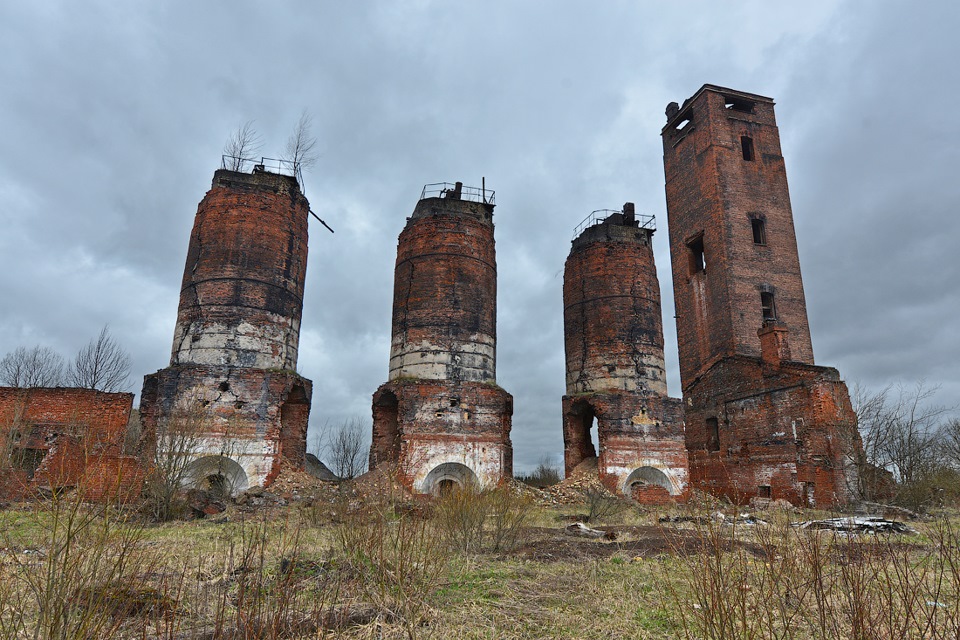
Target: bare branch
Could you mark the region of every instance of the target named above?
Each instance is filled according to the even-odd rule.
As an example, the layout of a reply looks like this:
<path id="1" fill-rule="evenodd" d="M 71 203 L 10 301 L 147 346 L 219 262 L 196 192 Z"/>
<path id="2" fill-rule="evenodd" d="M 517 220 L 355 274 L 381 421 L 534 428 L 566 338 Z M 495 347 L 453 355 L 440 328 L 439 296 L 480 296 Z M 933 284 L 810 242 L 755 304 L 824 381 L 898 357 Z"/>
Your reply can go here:
<path id="1" fill-rule="evenodd" d="M 332 433 L 328 442 L 325 447 L 331 470 L 339 477 L 347 480 L 358 476 L 366 470 L 366 453 L 368 449 L 365 439 L 366 424 L 359 418 L 353 418 L 339 425 L 336 431 Z"/>
<path id="2" fill-rule="evenodd" d="M 74 386 L 109 392 L 125 391 L 128 385 L 130 372 L 130 356 L 110 335 L 108 325 L 105 325 L 97 338 L 79 351 L 72 366 L 71 378 Z"/>
<path id="3" fill-rule="evenodd" d="M 312 118 L 308 112 L 304 109 L 293 132 L 287 142 L 285 153 L 285 159 L 293 163 L 296 173 L 299 174 L 302 169 L 312 167 L 319 157 L 316 150 L 317 138 L 311 134 Z"/>
<path id="4" fill-rule="evenodd" d="M 223 153 L 226 158 L 227 165 L 225 168 L 235 171 L 242 171 L 244 162 L 254 160 L 262 145 L 262 140 L 253 127 L 253 121 L 247 121 L 238 125 L 226 143 L 223 149 Z"/>
<path id="5" fill-rule="evenodd" d="M 33 387 L 54 387 L 61 386 L 64 382 L 64 372 L 65 366 L 63 357 L 48 347 L 35 346 L 31 348 L 19 347 L 15 350 L 6 354 L 0 362 L 0 383 L 6 386 L 26 388 Z"/>

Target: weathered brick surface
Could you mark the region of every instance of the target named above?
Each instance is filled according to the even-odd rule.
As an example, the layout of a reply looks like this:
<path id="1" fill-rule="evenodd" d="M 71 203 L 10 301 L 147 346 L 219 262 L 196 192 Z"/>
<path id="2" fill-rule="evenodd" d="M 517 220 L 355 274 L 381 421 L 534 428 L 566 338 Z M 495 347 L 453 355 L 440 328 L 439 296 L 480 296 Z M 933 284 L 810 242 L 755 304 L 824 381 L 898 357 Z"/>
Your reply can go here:
<path id="1" fill-rule="evenodd" d="M 836 370 L 814 365 L 791 208 L 772 99 L 707 85 L 681 107 L 671 104 L 662 134 L 681 375 L 692 486 L 742 502 L 756 496 L 788 499 L 797 504 L 834 505 L 852 500 L 850 457 L 861 445 L 848 393 Z"/>
<path id="2" fill-rule="evenodd" d="M 304 465 L 306 436 L 313 383 L 293 372 L 234 367 L 202 366 L 191 365 L 166 368 L 145 378 L 140 415 L 144 434 L 155 434 L 162 429 L 161 421 L 168 419 L 186 402 L 199 402 L 203 408 L 203 423 L 197 435 L 200 442 L 196 456 L 224 456 L 236 462 L 244 469 L 248 486 L 267 486 L 279 472 L 282 457 L 299 467 Z"/>
<path id="3" fill-rule="evenodd" d="M 309 205 L 293 177 L 264 172 L 249 174 L 220 170 L 215 173 L 212 187 L 198 206 L 185 266 L 171 364 L 223 365 L 296 370 L 307 256 L 307 229 Z"/>
<path id="4" fill-rule="evenodd" d="M 153 441 L 176 412 L 191 404 L 202 406 L 202 426 L 192 455 L 200 466 L 211 460 L 230 461 L 232 490 L 270 483 L 279 471 L 282 457 L 303 466 L 312 390 L 311 382 L 295 373 L 305 276 L 309 206 L 294 177 L 259 171 L 249 174 L 220 170 L 215 173 L 212 187 L 199 205 L 188 249 L 170 367 L 145 377 L 140 410 L 144 435 Z"/>
<path id="5" fill-rule="evenodd" d="M 788 326 L 794 361 L 812 363 L 813 357 L 789 194 L 772 99 L 728 90 L 713 90 L 709 85 L 702 88 L 663 130 L 664 163 L 682 384 L 686 386 L 716 358 L 732 355 L 760 356 L 760 342 L 756 332 L 762 323 L 760 292 L 764 286 L 774 293 L 777 317 Z M 705 269 L 697 271 L 691 266 L 691 242 L 702 236 Z M 765 244 L 755 244 L 751 219 L 758 217 L 764 221 Z M 752 114 L 724 106 L 731 95 L 752 104 Z M 741 137 L 752 138 L 754 161 L 743 160 Z M 681 131 L 675 127 L 689 116 L 690 120 Z"/>
<path id="6" fill-rule="evenodd" d="M 566 475 L 588 458 L 597 457 L 600 479 L 613 491 L 651 503 L 667 501 L 686 494 L 688 467 L 683 435 L 683 411 L 679 400 L 666 398 L 660 294 L 652 248 L 653 229 L 640 227 L 633 213 L 633 204 L 626 204 L 623 211 L 585 229 L 574 241 L 564 272 L 564 316 L 567 394 L 563 399 L 563 421 Z M 658 490 L 635 491 L 643 480 L 633 473 L 644 467 L 665 485 Z M 595 451 L 590 436 L 591 423 L 596 420 L 599 451 Z"/>
<path id="7" fill-rule="evenodd" d="M 11 465 L 0 468 L 0 491 L 9 498 L 27 497 L 36 488 L 80 487 L 85 498 L 95 500 L 120 498 L 125 500 L 138 496 L 142 484 L 144 469 L 139 458 L 123 455 L 123 448 L 134 395 L 127 393 L 106 393 L 88 389 L 66 388 L 43 388 L 25 389 L 0 387 L 0 447 L 4 452 L 4 465 Z M 121 484 L 123 492 L 117 490 Z"/>
<path id="8" fill-rule="evenodd" d="M 496 268 L 492 204 L 450 197 L 420 199 L 399 238 L 395 275 L 392 337 L 389 382 L 381 386 L 373 397 L 373 437 L 370 456 L 370 467 L 396 466 L 401 482 L 418 492 L 435 492 L 439 480 L 449 477 L 460 483 L 471 480 L 488 486 L 512 475 L 512 447 L 509 439 L 513 398 L 496 385 Z M 441 472 L 445 469 L 455 469 L 445 476 Z"/>
<path id="9" fill-rule="evenodd" d="M 787 499 L 796 504 L 836 505 L 852 500 L 851 454 L 860 444 L 848 391 L 835 369 L 795 363 L 784 363 L 775 370 L 756 358 L 732 357 L 720 361 L 687 389 L 687 440 L 691 461 L 691 480 L 695 486 L 743 503 L 756 496 Z M 705 426 L 710 418 L 717 420 L 717 438 Z M 770 495 L 764 496 L 761 487 L 770 487 Z"/>

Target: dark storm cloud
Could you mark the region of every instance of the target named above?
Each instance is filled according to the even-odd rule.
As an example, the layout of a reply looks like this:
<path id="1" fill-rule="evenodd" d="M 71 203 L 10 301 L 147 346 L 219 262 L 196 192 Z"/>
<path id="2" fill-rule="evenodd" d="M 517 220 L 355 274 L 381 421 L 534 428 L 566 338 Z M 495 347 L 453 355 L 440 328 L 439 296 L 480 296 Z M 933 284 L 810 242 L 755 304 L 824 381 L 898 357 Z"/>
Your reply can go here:
<path id="1" fill-rule="evenodd" d="M 617 208 L 628 199 L 659 218 L 655 246 L 663 295 L 670 391 L 679 396 L 659 131 L 666 102 L 684 100 L 706 81 L 776 97 L 818 360 L 873 386 L 924 375 L 956 397 L 960 376 L 951 359 L 958 349 L 956 267 L 951 251 L 957 235 L 957 126 L 948 111 L 958 89 L 948 81 L 958 48 L 949 30 L 958 15 L 947 3 L 910 10 L 892 3 L 807 3 L 801 8 L 773 8 L 763 1 L 719 8 L 715 3 L 494 3 L 52 3 L 8 4 L 0 8 L 0 117 L 4 130 L 0 175 L 0 354 L 23 344 L 45 344 L 70 356 L 107 322 L 132 353 L 138 375 L 167 365 L 188 232 L 226 139 L 236 124 L 251 119 L 264 140 L 263 154 L 277 155 L 303 108 L 311 111 L 321 156 L 303 185 L 312 206 L 337 232 L 312 225 L 299 369 L 316 383 L 312 430 L 369 412 L 370 394 L 386 380 L 396 239 L 425 182 L 462 180 L 495 188 L 499 271 L 498 382 L 515 396 L 514 441 L 518 470 L 561 452 L 560 397 L 563 392 L 562 271 L 573 227 L 594 208 Z"/>

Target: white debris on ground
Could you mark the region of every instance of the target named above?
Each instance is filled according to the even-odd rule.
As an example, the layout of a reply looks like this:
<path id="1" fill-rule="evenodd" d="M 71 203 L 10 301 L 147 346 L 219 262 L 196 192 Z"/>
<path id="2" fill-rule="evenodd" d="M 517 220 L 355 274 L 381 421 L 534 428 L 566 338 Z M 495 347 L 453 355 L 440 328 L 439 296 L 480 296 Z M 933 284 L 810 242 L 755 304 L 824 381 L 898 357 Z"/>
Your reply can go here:
<path id="1" fill-rule="evenodd" d="M 844 517 L 820 520 L 814 520 L 791 523 L 794 527 L 813 530 L 830 530 L 847 533 L 895 533 L 916 534 L 916 531 L 902 522 L 890 520 L 877 516 L 868 516 L 864 517 L 856 516 L 854 517 Z"/>

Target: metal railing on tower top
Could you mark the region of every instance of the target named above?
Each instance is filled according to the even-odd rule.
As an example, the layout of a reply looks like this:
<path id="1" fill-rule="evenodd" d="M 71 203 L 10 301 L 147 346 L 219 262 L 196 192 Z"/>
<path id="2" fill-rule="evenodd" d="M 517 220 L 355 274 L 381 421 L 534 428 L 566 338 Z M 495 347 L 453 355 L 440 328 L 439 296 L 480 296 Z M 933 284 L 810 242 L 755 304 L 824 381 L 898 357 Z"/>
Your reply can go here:
<path id="1" fill-rule="evenodd" d="M 464 200 L 483 203 L 492 205 L 495 204 L 495 191 L 483 188 L 465 186 L 460 183 L 449 183 L 444 182 L 438 183 L 426 184 L 423 188 L 420 197 L 421 200 L 431 197 L 437 197 Z"/>
<path id="2" fill-rule="evenodd" d="M 303 181 L 300 163 L 290 160 L 264 157 L 258 158 L 244 158 L 222 154 L 222 169 L 238 172 L 247 172 L 254 173 L 263 172 L 284 175 L 296 178 L 299 184 L 303 185 Z"/>
<path id="3" fill-rule="evenodd" d="M 604 222 L 613 215 L 624 215 L 624 212 L 620 210 L 600 209 L 591 212 L 575 229 L 573 235 L 573 239 L 576 239 L 585 229 Z M 655 216 L 639 214 L 634 217 L 638 224 L 639 228 L 655 231 L 656 227 Z"/>

